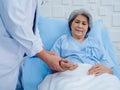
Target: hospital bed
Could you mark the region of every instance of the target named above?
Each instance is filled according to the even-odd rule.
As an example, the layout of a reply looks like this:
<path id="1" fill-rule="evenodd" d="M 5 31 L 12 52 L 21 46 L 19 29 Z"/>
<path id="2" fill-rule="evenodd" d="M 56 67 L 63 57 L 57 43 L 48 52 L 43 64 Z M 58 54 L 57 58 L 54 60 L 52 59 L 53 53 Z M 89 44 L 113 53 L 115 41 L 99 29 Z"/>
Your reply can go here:
<path id="1" fill-rule="evenodd" d="M 38 84 L 40 84 L 45 77 L 47 75 L 51 73 L 51 71 L 47 65 L 46 63 L 45 63 L 40 59 L 35 56 L 34 57 L 28 58 L 27 57 L 24 64 L 23 73 L 23 78 L 24 90 L 37 90 L 38 88 Z M 40 31 L 40 35 L 42 39 L 44 46 L 45 49 L 49 51 L 51 48 L 56 39 L 63 34 L 70 34 L 69 28 L 68 27 L 67 22 L 66 20 L 58 19 L 49 18 L 41 17 L 41 15 L 38 21 L 38 26 Z M 106 49 L 108 54 L 109 54 L 113 61 L 114 65 L 113 69 L 116 76 L 120 78 L 120 74 L 119 67 L 116 55 L 115 54 L 114 48 L 112 44 L 112 42 L 110 38 L 108 30 L 104 27 L 103 28 L 103 24 L 102 20 L 96 20 L 95 22 L 94 20 L 92 31 L 88 34 L 93 36 L 100 41 L 100 45 L 101 43 L 105 49 Z"/>

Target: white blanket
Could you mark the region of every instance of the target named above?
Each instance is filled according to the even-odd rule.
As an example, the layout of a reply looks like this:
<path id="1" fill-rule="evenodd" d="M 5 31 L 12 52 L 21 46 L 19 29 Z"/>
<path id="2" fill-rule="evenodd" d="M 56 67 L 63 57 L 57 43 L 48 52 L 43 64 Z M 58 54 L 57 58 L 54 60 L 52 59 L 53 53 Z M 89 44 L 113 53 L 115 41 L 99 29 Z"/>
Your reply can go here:
<path id="1" fill-rule="evenodd" d="M 87 75 L 89 68 L 91 68 L 91 65 L 87 64 L 79 64 L 79 67 L 76 69 L 72 71 L 67 70 L 69 71 L 55 73 L 47 76 L 41 84 L 39 85 L 38 90 L 120 90 L 120 80 L 116 77 L 114 75 L 106 74 L 108 73 L 104 74 L 103 74 L 99 76 L 89 75 Z"/>

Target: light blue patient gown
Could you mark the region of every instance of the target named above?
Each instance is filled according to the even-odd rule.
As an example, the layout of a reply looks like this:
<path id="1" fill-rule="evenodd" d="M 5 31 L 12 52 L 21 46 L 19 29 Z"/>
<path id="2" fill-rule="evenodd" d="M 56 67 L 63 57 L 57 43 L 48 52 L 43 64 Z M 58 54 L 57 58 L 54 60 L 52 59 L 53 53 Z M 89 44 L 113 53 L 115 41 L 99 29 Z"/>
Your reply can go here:
<path id="1" fill-rule="evenodd" d="M 17 82 L 19 70 L 20 65 L 23 59 L 23 57 L 25 53 L 29 56 L 32 56 L 39 52 L 43 49 L 42 46 L 42 42 L 40 38 L 39 33 L 36 22 L 37 22 L 37 18 L 38 14 L 37 11 L 38 5 L 37 7 L 38 1 L 39 0 L 0 0 L 0 90 L 15 90 Z"/>
<path id="2" fill-rule="evenodd" d="M 50 50 L 56 52 L 58 55 L 65 59 L 71 60 L 70 61 L 70 63 L 85 63 L 93 65 L 100 64 L 105 65 L 107 67 L 112 68 L 113 66 L 113 62 L 112 64 L 111 59 L 105 51 L 102 46 L 101 47 L 98 41 L 97 41 L 93 38 L 89 36 L 85 39 L 85 41 L 81 43 L 76 40 L 70 35 L 64 35 L 62 36 L 57 40 L 53 46 L 54 47 Z"/>

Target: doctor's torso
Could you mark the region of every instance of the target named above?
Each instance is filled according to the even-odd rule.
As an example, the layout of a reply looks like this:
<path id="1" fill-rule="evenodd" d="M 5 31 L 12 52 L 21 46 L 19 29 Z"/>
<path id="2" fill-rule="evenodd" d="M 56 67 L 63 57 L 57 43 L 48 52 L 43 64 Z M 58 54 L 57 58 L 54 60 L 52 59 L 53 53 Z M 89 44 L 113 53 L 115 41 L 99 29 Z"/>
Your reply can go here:
<path id="1" fill-rule="evenodd" d="M 27 0 L 31 3 L 29 4 L 27 4 L 26 0 L 25 1 L 23 0 L 1 0 L 0 3 L 1 3 L 0 6 L 0 64 L 6 64 L 11 66 L 18 63 L 19 60 L 20 62 L 23 58 L 23 56 L 25 52 L 25 48 L 21 44 L 20 42 L 23 44 L 24 45 L 24 42 L 21 41 L 23 40 L 18 39 L 21 42 L 18 41 L 17 40 L 17 39 L 14 39 L 16 38 L 18 33 L 20 37 L 24 36 L 25 38 L 25 35 L 30 35 L 28 34 L 22 34 L 28 31 L 29 34 L 29 31 L 33 24 L 34 12 L 35 12 L 36 4 L 37 0 Z M 23 7 L 23 11 L 24 9 L 26 13 L 25 16 L 22 16 L 25 14 L 20 14 L 23 13 L 24 13 L 21 8 L 21 7 Z M 24 23 L 25 18 L 27 17 L 28 23 Z M 18 21 L 21 19 L 23 20 L 23 22 L 22 23 Z M 20 13 L 18 13 L 15 11 L 20 10 L 22 10 L 18 12 L 22 12 Z M 13 25 L 15 24 L 10 22 L 12 21 L 13 19 L 13 23 L 14 21 L 16 25 Z M 19 6 L 20 4 L 24 6 L 21 6 L 20 9 L 19 8 Z M 16 4 L 19 2 L 20 3 L 17 6 Z M 18 28 L 19 30 L 19 32 L 14 32 L 17 31 Z M 15 3 L 13 5 L 13 7 L 11 3 Z M 22 27 L 17 27 L 17 25 L 20 26 Z M 17 17 L 17 13 L 18 14 L 19 17 Z M 20 29 L 23 28 L 24 28 L 24 30 Z M 7 15 L 9 16 L 4 16 Z M 11 21 L 10 20 L 11 17 Z M 31 32 L 33 32 L 32 30 Z M 16 37 L 14 38 L 14 36 Z M 28 25 L 25 25 L 26 24 Z M 24 31 L 25 29 L 25 32 Z M 13 33 L 13 36 L 12 35 Z"/>

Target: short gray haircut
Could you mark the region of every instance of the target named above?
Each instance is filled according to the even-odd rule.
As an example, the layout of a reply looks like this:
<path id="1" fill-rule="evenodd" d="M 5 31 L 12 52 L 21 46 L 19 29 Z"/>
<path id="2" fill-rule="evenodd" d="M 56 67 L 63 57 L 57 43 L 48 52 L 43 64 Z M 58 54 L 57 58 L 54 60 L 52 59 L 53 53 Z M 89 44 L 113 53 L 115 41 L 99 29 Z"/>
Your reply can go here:
<path id="1" fill-rule="evenodd" d="M 88 32 L 87 33 L 89 32 L 93 25 L 92 18 L 92 16 L 87 10 L 83 9 L 78 9 L 80 10 L 76 10 L 72 11 L 68 19 L 68 24 L 71 31 L 71 25 L 73 21 L 78 15 L 82 15 L 86 17 L 88 21 L 88 26 L 89 24 L 88 28 Z"/>

